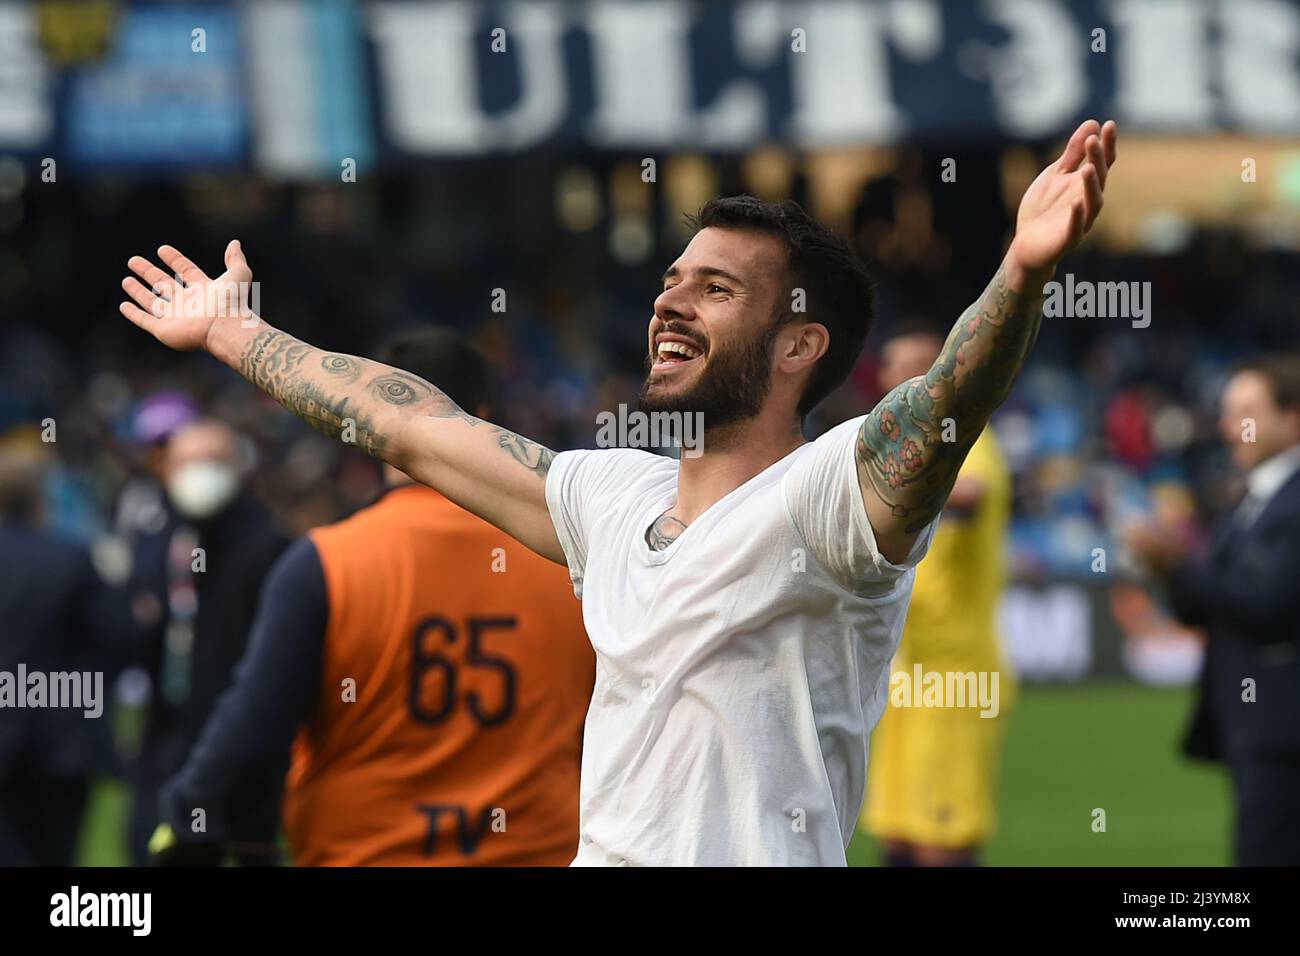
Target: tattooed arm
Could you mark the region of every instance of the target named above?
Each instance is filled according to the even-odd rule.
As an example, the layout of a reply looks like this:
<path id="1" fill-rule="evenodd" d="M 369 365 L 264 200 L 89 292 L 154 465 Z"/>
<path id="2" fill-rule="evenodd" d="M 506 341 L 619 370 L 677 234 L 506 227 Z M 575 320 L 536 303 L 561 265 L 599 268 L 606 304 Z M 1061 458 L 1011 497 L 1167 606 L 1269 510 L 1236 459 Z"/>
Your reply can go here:
<path id="1" fill-rule="evenodd" d="M 401 470 L 493 524 L 542 555 L 562 563 L 564 558 L 545 500 L 545 478 L 554 453 L 536 443 L 467 413 L 433 384 L 406 372 L 356 356 L 326 352 L 267 325 L 247 308 L 247 293 L 252 274 L 236 241 L 226 251 L 227 272 L 213 281 L 173 247 L 163 246 L 158 254 L 184 282 L 181 286 L 147 259 L 134 256 L 127 264 L 145 283 L 129 277 L 122 286 L 135 302 L 121 304 L 122 314 L 174 349 L 206 349 L 322 433 L 353 445 Z M 204 308 L 183 306 L 191 296 L 204 296 Z"/>
<path id="2" fill-rule="evenodd" d="M 856 447 L 856 464 L 863 497 L 881 553 L 892 562 L 903 561 L 920 533 L 943 508 L 965 458 L 996 408 L 1006 399 L 1039 333 L 1043 289 L 1061 258 L 1080 241 L 1101 209 L 1105 179 L 1115 159 L 1116 129 L 1112 121 L 1102 127 L 1090 119 L 1074 132 L 1061 157 L 1038 176 L 1021 201 L 1015 238 L 989 286 L 958 320 L 928 374 L 909 380 L 891 391 L 863 421 Z"/>
<path id="3" fill-rule="evenodd" d="M 857 464 L 859 479 L 881 552 L 892 561 L 902 561 L 920 531 L 942 510 L 961 466 L 994 409 L 1005 399 L 1039 331 L 1042 296 L 1013 292 L 1008 283 L 1008 267 L 1004 261 L 985 293 L 964 313 L 950 333 L 938 359 L 926 375 L 906 381 L 889 393 L 865 419 L 857 440 Z"/>

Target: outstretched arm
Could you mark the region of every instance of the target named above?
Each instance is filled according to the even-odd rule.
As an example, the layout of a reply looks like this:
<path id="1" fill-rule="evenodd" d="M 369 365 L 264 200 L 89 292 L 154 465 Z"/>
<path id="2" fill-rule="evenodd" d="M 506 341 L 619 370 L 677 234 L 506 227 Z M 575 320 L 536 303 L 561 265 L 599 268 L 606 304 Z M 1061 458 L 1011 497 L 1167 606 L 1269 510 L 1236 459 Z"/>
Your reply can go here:
<path id="1" fill-rule="evenodd" d="M 894 388 L 865 419 L 858 438 L 856 458 L 861 489 L 880 552 L 896 563 L 905 559 L 920 531 L 942 510 L 962 464 L 995 409 L 1005 400 L 1037 337 L 1040 325 L 1043 288 L 1061 258 L 1079 243 L 1100 210 L 1107 173 L 1114 162 L 1117 133 L 1113 120 L 1102 127 L 1090 119 L 1075 131 L 1060 158 L 1041 173 L 1027 191 L 1018 211 L 1016 234 L 1004 260 L 983 295 L 958 319 L 931 371 Z"/>
<path id="2" fill-rule="evenodd" d="M 226 249 L 227 272 L 214 281 L 172 246 L 160 247 L 159 255 L 181 280 L 180 284 L 150 261 L 136 255 L 127 264 L 136 275 L 123 280 L 123 287 L 133 300 L 119 307 L 126 317 L 173 349 L 209 351 L 324 434 L 348 442 L 439 491 L 544 556 L 562 563 L 564 558 L 545 500 L 545 478 L 554 453 L 538 444 L 465 412 L 435 385 L 409 373 L 364 358 L 321 350 L 270 326 L 248 310 L 247 295 L 253 277 L 237 240 Z"/>

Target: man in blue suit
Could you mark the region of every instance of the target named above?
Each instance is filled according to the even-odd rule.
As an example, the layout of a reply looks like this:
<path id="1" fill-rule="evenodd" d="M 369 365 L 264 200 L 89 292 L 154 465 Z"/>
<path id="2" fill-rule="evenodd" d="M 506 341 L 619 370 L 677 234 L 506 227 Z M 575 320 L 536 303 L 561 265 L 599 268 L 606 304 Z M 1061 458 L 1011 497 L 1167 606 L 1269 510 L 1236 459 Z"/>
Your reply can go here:
<path id="1" fill-rule="evenodd" d="M 1200 696 L 1185 747 L 1189 755 L 1225 761 L 1230 769 L 1237 803 L 1236 858 L 1239 865 L 1300 865 L 1300 357 L 1268 356 L 1238 365 L 1221 399 L 1220 435 L 1245 475 L 1246 493 L 1236 508 L 1221 519 L 1205 558 L 1196 561 L 1186 554 L 1175 536 L 1149 528 L 1136 530 L 1129 540 L 1136 554 L 1166 578 L 1174 611 L 1187 624 L 1205 629 L 1208 639 Z"/>

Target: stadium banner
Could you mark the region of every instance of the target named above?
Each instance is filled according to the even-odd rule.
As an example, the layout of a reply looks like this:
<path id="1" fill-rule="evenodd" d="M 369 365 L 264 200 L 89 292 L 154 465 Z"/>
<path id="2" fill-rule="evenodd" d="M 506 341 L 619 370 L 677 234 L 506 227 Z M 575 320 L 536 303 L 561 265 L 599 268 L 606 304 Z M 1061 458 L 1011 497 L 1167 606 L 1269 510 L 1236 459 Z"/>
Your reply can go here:
<path id="1" fill-rule="evenodd" d="M 0 0 L 0 151 L 68 161 L 75 170 L 122 166 L 242 167 L 286 177 L 339 175 L 340 167 L 557 149 L 627 151 L 685 149 L 730 152 L 777 140 L 800 148 L 931 139 L 1041 140 L 1059 135 L 1087 116 L 1115 117 L 1130 130 L 1294 135 L 1300 128 L 1300 6 L 1292 0 L 804 0 L 745 0 L 730 4 L 666 0 L 443 2 L 436 0 L 268 0 L 226 3 Z"/>

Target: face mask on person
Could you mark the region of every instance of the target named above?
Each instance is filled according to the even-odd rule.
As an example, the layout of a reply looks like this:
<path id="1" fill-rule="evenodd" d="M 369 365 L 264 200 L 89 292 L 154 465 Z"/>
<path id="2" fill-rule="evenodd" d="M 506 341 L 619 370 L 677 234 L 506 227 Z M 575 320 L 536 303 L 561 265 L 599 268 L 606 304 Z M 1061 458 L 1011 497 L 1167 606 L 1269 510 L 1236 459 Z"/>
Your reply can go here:
<path id="1" fill-rule="evenodd" d="M 239 480 L 234 468 L 222 462 L 213 460 L 201 460 L 188 463 L 175 470 L 167 481 L 167 493 L 174 506 L 183 516 L 197 520 L 207 518 L 217 513 L 233 499 L 239 488 Z"/>

